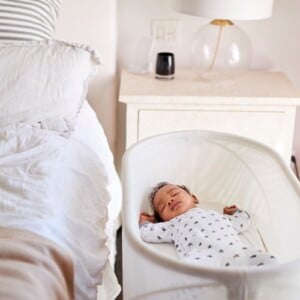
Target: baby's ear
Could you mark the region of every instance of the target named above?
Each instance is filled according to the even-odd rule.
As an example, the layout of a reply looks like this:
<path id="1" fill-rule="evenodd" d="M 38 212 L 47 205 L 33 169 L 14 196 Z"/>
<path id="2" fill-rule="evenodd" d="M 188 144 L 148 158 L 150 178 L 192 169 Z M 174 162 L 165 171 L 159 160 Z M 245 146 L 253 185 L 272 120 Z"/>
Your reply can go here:
<path id="1" fill-rule="evenodd" d="M 197 204 L 199 204 L 199 200 L 197 198 L 194 194 L 192 194 L 193 200 L 194 198 L 194 203 Z"/>

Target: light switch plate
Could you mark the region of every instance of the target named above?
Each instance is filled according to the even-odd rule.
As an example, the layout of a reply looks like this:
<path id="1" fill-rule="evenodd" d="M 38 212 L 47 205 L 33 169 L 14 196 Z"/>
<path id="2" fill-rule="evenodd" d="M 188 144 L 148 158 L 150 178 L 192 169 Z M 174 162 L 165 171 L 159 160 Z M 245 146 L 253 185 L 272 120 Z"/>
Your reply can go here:
<path id="1" fill-rule="evenodd" d="M 181 43 L 181 20 L 177 19 L 152 19 L 151 22 L 151 35 L 154 40 L 159 43 L 163 43 L 173 47 L 175 46 L 179 46 Z"/>

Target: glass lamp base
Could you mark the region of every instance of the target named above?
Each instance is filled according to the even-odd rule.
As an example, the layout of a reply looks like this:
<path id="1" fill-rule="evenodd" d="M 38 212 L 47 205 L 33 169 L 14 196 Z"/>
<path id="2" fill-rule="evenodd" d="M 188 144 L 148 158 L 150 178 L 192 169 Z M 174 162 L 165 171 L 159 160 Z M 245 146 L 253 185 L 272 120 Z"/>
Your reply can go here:
<path id="1" fill-rule="evenodd" d="M 251 61 L 251 42 L 247 35 L 237 26 L 228 20 L 213 20 L 210 24 L 206 25 L 197 32 L 194 38 L 192 49 L 192 63 L 194 67 L 202 73 L 202 72 L 206 73 L 212 71 L 224 71 L 237 69 L 241 70 L 249 69 Z"/>

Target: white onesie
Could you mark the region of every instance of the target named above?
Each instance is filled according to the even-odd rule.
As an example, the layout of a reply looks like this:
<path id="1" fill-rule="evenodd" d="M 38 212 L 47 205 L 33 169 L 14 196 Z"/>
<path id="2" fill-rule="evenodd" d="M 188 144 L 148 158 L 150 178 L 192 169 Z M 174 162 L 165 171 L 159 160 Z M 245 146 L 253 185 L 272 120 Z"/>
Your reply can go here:
<path id="1" fill-rule="evenodd" d="M 224 215 L 212 210 L 206 210 L 199 208 L 193 208 L 185 213 L 166 222 L 156 223 L 151 223 L 147 222 L 140 227 L 141 236 L 144 241 L 156 243 L 174 243 L 179 257 L 190 262 L 197 262 L 217 266 L 260 266 L 266 264 L 276 263 L 275 257 L 263 251 L 247 246 L 241 242 L 238 235 L 249 227 L 251 221 L 248 213 L 243 210 L 238 210 L 232 215 Z"/>

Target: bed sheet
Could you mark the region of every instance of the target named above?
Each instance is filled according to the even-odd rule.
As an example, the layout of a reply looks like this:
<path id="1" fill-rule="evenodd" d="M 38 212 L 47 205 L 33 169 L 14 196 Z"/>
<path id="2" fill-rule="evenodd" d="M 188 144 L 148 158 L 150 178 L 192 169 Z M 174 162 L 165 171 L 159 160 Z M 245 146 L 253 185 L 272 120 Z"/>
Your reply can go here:
<path id="1" fill-rule="evenodd" d="M 112 269 L 115 251 L 114 246 L 114 232 L 117 225 L 116 221 L 121 207 L 121 186 L 116 172 L 114 168 L 113 159 L 103 130 L 90 106 L 85 102 L 76 121 L 60 119 L 53 119 L 42 122 L 30 123 L 20 123 L 0 128 L 0 209 L 1 213 L 0 226 L 26 230 L 39 234 L 53 241 L 61 247 L 72 253 L 75 270 L 75 299 L 96 299 L 96 286 L 104 282 L 109 277 L 110 290 L 105 289 L 105 284 L 100 285 L 100 292 L 109 299 L 113 299 L 114 295 L 118 293 L 119 288 Z"/>

